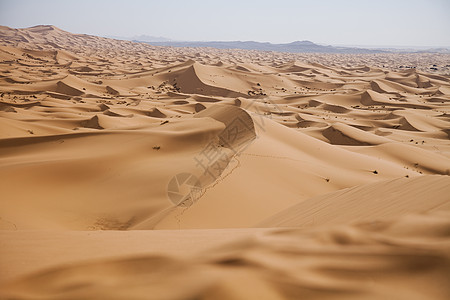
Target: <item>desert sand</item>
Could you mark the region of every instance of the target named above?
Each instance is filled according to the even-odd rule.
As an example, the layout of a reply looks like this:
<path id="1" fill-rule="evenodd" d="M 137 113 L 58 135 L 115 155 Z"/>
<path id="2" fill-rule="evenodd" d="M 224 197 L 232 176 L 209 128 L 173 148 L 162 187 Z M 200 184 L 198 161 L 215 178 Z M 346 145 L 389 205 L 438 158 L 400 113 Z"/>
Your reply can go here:
<path id="1" fill-rule="evenodd" d="M 300 54 L 204 48 L 171 48 L 70 33 L 52 26 L 15 29 L 1 26 L 0 37 L 0 299 L 446 299 L 450 298 L 450 76 L 448 67 L 450 55 L 425 53 L 339 54 Z"/>

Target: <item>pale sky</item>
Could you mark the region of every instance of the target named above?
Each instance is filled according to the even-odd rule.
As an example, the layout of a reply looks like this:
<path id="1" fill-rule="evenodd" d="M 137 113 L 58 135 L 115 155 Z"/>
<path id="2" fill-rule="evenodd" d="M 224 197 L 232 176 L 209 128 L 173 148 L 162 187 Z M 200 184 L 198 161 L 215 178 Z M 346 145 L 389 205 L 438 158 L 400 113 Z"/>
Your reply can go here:
<path id="1" fill-rule="evenodd" d="M 201 41 L 222 41 L 249 40 L 265 42 L 283 43 L 301 40 L 309 40 L 317 43 L 337 45 L 408 46 L 443 46 L 450 47 L 450 0 L 309 0 L 278 0 L 274 1 L 262 0 L 249 1 L 241 0 L 168 0 L 79 0 L 75 1 L 59 0 L 0 0 L 0 24 L 16 28 L 21 28 L 44 24 L 54 25 L 66 31 L 104 36 L 122 36 L 129 37 L 139 35 L 161 36 L 176 40 Z"/>

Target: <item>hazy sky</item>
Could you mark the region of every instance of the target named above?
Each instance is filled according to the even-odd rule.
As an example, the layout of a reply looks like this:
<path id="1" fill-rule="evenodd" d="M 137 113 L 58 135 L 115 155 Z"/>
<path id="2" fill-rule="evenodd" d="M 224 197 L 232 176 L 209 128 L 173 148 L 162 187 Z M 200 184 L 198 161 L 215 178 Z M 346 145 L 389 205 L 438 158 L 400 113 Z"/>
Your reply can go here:
<path id="1" fill-rule="evenodd" d="M 418 46 L 450 46 L 450 0 L 312 0 L 308 1 L 298 0 L 253 1 L 237 0 L 184 0 L 157 0 L 73 0 L 0 0 L 0 24 L 16 28 L 20 28 L 43 24 L 51 24 L 71 32 L 107 36 L 128 36 L 142 35 L 161 36 L 177 40 L 248 40 L 278 42 L 290 42 L 298 40 L 307 40 L 324 44 Z"/>

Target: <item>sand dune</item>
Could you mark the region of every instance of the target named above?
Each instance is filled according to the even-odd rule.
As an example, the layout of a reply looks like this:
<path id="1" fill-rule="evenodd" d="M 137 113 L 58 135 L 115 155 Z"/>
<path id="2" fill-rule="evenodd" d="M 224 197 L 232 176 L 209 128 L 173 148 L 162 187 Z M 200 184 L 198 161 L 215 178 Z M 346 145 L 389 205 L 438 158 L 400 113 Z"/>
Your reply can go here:
<path id="1" fill-rule="evenodd" d="M 63 298 L 154 299 L 296 299 L 300 298 L 315 299 L 447 299 L 450 294 L 448 285 L 449 235 L 449 217 L 448 213 L 419 214 L 407 215 L 395 220 L 369 222 L 307 230 L 292 228 L 280 229 L 229 230 L 213 230 L 163 231 L 166 238 L 150 232 L 145 234 L 133 233 L 125 236 L 119 232 L 99 232 L 90 237 L 84 232 L 63 235 L 52 233 L 37 237 L 30 232 L 3 233 L 1 237 L 9 239 L 3 252 L 8 254 L 15 250 L 14 257 L 26 257 L 29 264 L 22 273 L 44 266 L 49 258 L 30 251 L 20 245 L 20 241 L 29 241 L 25 244 L 45 249 L 64 244 L 71 246 L 65 254 L 57 259 L 59 265 L 32 273 L 2 286 L 1 297 L 20 299 L 36 298 L 57 299 Z M 166 244 L 167 237 L 174 238 L 176 246 L 184 248 L 182 252 L 174 252 L 174 243 Z M 117 250 L 107 251 L 104 247 L 116 244 L 123 250 L 119 254 Z M 230 241 L 230 235 L 239 240 L 224 245 L 220 242 Z M 145 254 L 135 250 L 144 245 L 147 249 Z M 115 256 L 106 260 L 105 253 Z M 86 246 L 97 252 L 86 252 Z M 204 250 L 200 245 L 206 245 L 210 248 Z M 198 251 L 192 254 L 192 247 Z"/>
<path id="2" fill-rule="evenodd" d="M 384 54 L 346 55 L 300 54 L 219 49 L 154 47 L 144 44 L 69 33 L 50 25 L 17 30 L 1 26 L 0 35 L 0 270 L 0 298 L 11 299 L 109 298 L 148 299 L 299 299 L 448 299 L 450 187 L 450 75 L 441 70 L 431 70 L 432 63 L 449 61 L 449 54 Z"/>
<path id="3" fill-rule="evenodd" d="M 349 222 L 360 222 L 385 217 L 392 219 L 397 218 L 412 211 L 429 212 L 449 209 L 450 201 L 449 197 L 450 191 L 450 176 L 433 176 L 427 175 L 411 179 L 403 178 L 366 184 L 311 198 L 293 206 L 263 222 L 258 226 L 265 227 L 308 227 L 319 224 L 319 226 L 328 225 L 345 224 Z"/>

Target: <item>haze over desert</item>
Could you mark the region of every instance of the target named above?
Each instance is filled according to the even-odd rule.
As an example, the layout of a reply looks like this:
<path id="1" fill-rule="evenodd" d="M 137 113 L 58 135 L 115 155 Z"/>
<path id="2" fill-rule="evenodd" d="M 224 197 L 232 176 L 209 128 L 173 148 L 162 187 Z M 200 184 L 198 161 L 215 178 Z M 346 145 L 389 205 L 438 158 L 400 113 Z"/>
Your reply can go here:
<path id="1" fill-rule="evenodd" d="M 379 51 L 331 53 L 298 53 L 205 47 L 172 47 L 68 32 L 53 25 L 40 25 L 24 28 L 0 27 L 0 299 L 450 299 L 450 53 L 441 49 L 426 51 Z"/>

